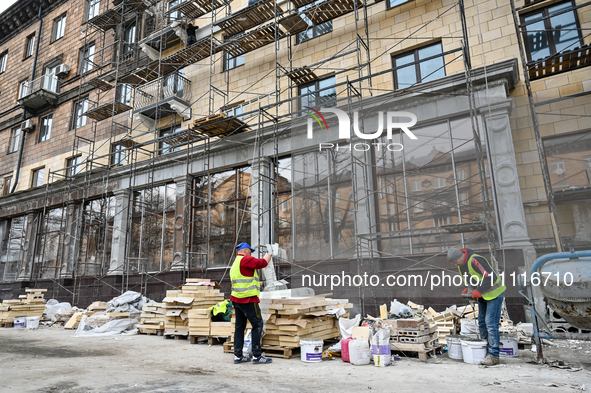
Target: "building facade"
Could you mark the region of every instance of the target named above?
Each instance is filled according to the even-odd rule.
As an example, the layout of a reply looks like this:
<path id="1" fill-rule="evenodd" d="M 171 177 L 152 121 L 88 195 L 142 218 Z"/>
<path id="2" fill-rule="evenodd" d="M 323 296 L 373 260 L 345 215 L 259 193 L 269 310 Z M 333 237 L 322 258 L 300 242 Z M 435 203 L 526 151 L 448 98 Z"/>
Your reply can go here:
<path id="1" fill-rule="evenodd" d="M 395 297 L 442 307 L 459 301 L 454 285 L 434 285 L 432 276 L 454 275 L 444 258 L 449 247 L 469 247 L 494 258 L 507 277 L 528 266 L 541 254 L 569 248 L 590 249 L 591 134 L 587 119 L 591 111 L 591 56 L 584 30 L 591 25 L 591 9 L 581 1 L 516 1 L 515 8 L 503 1 L 334 1 L 181 1 L 33 0 L 16 4 L 3 13 L 0 40 L 0 129 L 2 193 L 0 200 L 0 287 L 12 294 L 28 284 L 53 288 L 54 296 L 83 304 L 129 288 L 157 298 L 188 275 L 203 275 L 226 282 L 235 244 L 246 240 L 257 246 L 277 241 L 286 253 L 276 260 L 279 275 L 297 288 L 308 275 L 316 278 L 315 290 L 350 298 L 367 312 Z M 375 275 L 377 284 L 331 286 L 324 275 Z M 510 282 L 506 304 L 517 321 L 525 318 L 517 286 Z M 410 127 L 416 140 L 399 127 L 381 132 L 406 118 L 398 112 L 412 113 L 418 121 Z M 389 285 L 396 276 L 405 276 L 404 285 Z M 343 129 L 342 115 L 351 122 Z"/>

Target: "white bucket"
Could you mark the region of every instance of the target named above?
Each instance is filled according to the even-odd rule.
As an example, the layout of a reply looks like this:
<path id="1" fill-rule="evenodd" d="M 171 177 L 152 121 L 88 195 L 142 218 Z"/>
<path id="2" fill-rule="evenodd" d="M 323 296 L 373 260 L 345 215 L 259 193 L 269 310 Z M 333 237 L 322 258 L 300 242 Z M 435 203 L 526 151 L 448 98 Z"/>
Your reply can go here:
<path id="1" fill-rule="evenodd" d="M 39 325 L 40 317 L 38 316 L 34 317 L 27 317 L 26 320 L 26 328 L 30 329 L 34 329 L 39 327 Z"/>
<path id="2" fill-rule="evenodd" d="M 310 338 L 308 339 L 300 339 L 301 353 L 301 360 L 305 362 L 322 362 L 323 344 L 323 339 L 316 339 Z"/>
<path id="3" fill-rule="evenodd" d="M 470 340 L 461 340 L 463 359 L 465 363 L 474 364 L 479 364 L 485 357 L 487 353 L 487 341 L 481 340 L 472 341 Z"/>
<path id="4" fill-rule="evenodd" d="M 13 320 L 13 327 L 16 328 L 25 328 L 26 324 L 26 317 L 15 317 Z"/>
<path id="5" fill-rule="evenodd" d="M 500 338 L 500 349 L 499 347 L 501 357 L 518 357 L 518 339 L 516 336 L 506 335 L 501 335 Z"/>
<path id="6" fill-rule="evenodd" d="M 446 335 L 446 341 L 448 348 L 448 356 L 452 359 L 463 360 L 463 357 L 461 341 L 463 337 L 459 335 Z"/>
<path id="7" fill-rule="evenodd" d="M 472 319 L 465 318 L 461 319 L 461 329 L 460 333 L 461 335 L 465 335 L 469 337 L 475 336 L 480 333 L 479 332 L 478 321 L 477 319 Z"/>

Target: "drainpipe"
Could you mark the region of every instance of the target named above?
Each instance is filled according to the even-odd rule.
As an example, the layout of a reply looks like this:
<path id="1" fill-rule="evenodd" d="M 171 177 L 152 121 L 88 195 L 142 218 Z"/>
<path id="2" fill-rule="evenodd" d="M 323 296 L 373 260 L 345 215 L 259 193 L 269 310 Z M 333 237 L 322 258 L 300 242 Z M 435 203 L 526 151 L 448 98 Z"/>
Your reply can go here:
<path id="1" fill-rule="evenodd" d="M 20 170 L 24 151 L 25 139 L 26 133 L 21 129 L 21 138 L 17 165 L 15 179 L 12 186 L 10 193 L 14 193 L 18 184 L 20 174 Z M 32 71 L 31 82 L 34 80 L 35 76 L 37 62 L 38 56 L 41 33 L 43 23 L 42 14 L 42 7 L 40 4 L 39 10 L 38 17 L 40 21 L 38 30 L 36 38 L 36 45 Z M 23 108 L 22 119 L 24 121 L 26 117 L 26 110 Z"/>

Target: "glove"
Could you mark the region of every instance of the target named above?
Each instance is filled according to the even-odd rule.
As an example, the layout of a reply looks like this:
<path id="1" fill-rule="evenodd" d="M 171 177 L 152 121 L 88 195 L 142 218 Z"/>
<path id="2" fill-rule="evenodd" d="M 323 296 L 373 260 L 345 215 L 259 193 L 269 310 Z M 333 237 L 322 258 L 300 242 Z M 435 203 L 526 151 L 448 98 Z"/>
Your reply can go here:
<path id="1" fill-rule="evenodd" d="M 472 294 L 472 298 L 475 299 L 481 298 L 482 296 L 482 294 L 477 290 L 475 290 L 469 293 Z"/>
<path id="2" fill-rule="evenodd" d="M 271 244 L 267 244 L 265 246 L 266 248 L 266 252 L 269 254 L 273 255 L 273 249 Z"/>
<path id="3" fill-rule="evenodd" d="M 267 253 L 269 253 L 273 255 L 274 256 L 278 256 L 279 254 L 279 247 L 278 243 L 273 243 L 275 244 L 266 244 Z"/>
<path id="4" fill-rule="evenodd" d="M 468 288 L 465 288 L 461 293 L 461 295 L 467 294 L 468 290 Z"/>

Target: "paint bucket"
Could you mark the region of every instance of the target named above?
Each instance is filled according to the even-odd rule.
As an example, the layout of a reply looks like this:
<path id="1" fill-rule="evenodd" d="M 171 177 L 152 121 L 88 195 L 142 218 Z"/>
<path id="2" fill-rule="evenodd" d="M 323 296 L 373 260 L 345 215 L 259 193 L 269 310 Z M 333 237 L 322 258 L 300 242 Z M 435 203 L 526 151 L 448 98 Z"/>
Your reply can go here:
<path id="1" fill-rule="evenodd" d="M 500 357 L 518 357 L 518 338 L 514 335 L 504 334 L 500 336 L 500 348 L 499 346 L 500 353 Z"/>
<path id="2" fill-rule="evenodd" d="M 485 357 L 487 353 L 487 341 L 483 340 L 461 340 L 462 350 L 463 359 L 465 363 L 474 364 L 479 364 Z"/>
<path id="3" fill-rule="evenodd" d="M 13 327 L 16 328 L 25 328 L 26 324 L 26 317 L 15 317 L 13 320 Z"/>
<path id="4" fill-rule="evenodd" d="M 39 327 L 39 325 L 40 317 L 38 316 L 34 317 L 27 317 L 26 320 L 26 328 L 31 329 L 35 329 Z"/>
<path id="5" fill-rule="evenodd" d="M 301 352 L 301 360 L 304 362 L 322 362 L 323 343 L 323 339 L 317 339 L 309 338 L 300 340 Z"/>
<path id="6" fill-rule="evenodd" d="M 461 329 L 460 333 L 462 336 L 466 336 L 472 338 L 478 338 L 479 330 L 478 324 L 478 320 L 476 319 L 472 319 L 464 318 L 462 319 L 461 320 Z"/>
<path id="7" fill-rule="evenodd" d="M 466 337 L 459 335 L 449 335 L 445 337 L 448 348 L 448 354 L 449 358 L 459 360 L 463 360 L 462 346 L 461 343 L 462 339 L 466 339 Z"/>

